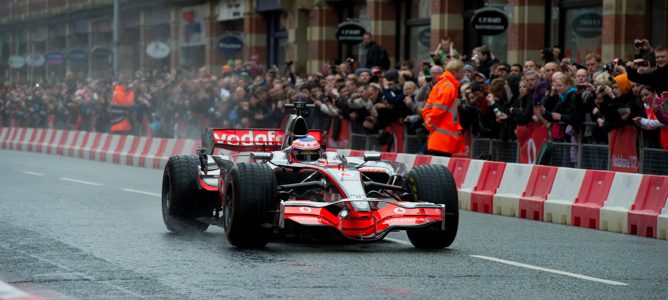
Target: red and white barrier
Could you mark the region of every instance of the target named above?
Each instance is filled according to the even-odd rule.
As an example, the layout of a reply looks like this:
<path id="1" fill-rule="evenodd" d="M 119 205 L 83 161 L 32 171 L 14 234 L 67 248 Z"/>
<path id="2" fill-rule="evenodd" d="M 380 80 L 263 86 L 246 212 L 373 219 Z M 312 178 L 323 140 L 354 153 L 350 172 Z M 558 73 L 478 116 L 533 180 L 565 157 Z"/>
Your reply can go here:
<path id="1" fill-rule="evenodd" d="M 498 214 L 517 217 L 519 214 L 519 201 L 526 189 L 533 167 L 532 165 L 524 164 L 508 163 L 506 165 L 504 173 L 498 189 L 493 198 L 493 213 Z"/>
<path id="2" fill-rule="evenodd" d="M 582 185 L 586 170 L 566 168 L 558 168 L 552 189 L 545 202 L 542 211 L 538 211 L 541 220 L 554 223 L 571 225 L 571 207 L 575 200 Z M 533 216 L 536 216 L 536 211 L 533 211 Z"/>
<path id="3" fill-rule="evenodd" d="M 458 195 L 459 207 L 462 209 L 470 210 L 470 202 L 471 194 L 478 180 L 484 164 L 484 161 L 478 160 L 472 160 L 465 158 L 452 158 L 449 162 L 449 166 L 450 170 L 453 174 L 456 183 L 458 187 Z"/>
<path id="4" fill-rule="evenodd" d="M 662 214 L 658 216 L 657 220 L 658 234 L 657 238 L 666 240 L 667 238 L 668 240 L 667 234 L 668 236 L 668 200 L 662 210 Z"/>
<path id="5" fill-rule="evenodd" d="M 460 208 L 464 209 L 564 224 L 666 239 L 668 234 L 668 176 L 658 176 L 507 163 L 489 162 L 458 157 L 451 158 L 397 153 L 381 153 L 383 159 L 405 163 L 408 169 L 425 164 L 439 164 L 449 167 L 457 186 Z M 47 129 L 0 128 L 0 147 L 4 149 L 53 154 L 134 166 L 158 169 L 164 167 L 170 156 L 194 154 L 201 141 L 115 135 L 111 134 Z M 342 149 L 336 151 L 347 156 L 361 156 L 365 151 Z"/>
<path id="6" fill-rule="evenodd" d="M 634 201 L 639 189 L 643 176 L 638 174 L 626 173 L 616 173 L 608 197 L 600 211 L 600 218 L 599 229 L 609 231 L 621 233 L 628 233 L 627 223 L 628 213 Z"/>
<path id="7" fill-rule="evenodd" d="M 637 195 L 634 202 L 631 206 L 631 209 L 628 214 L 629 234 L 639 235 L 647 237 L 657 237 L 658 217 L 662 212 L 666 205 L 668 194 L 668 177 L 664 176 L 644 175 Z"/>
<path id="8" fill-rule="evenodd" d="M 493 198 L 497 191 L 502 179 L 506 165 L 506 163 L 500 162 L 486 161 L 483 165 L 479 178 L 471 194 L 470 199 L 471 210 L 481 212 L 492 213 L 493 202 Z"/>
<path id="9" fill-rule="evenodd" d="M 615 173 L 608 171 L 602 171 L 588 170 L 578 196 L 572 206 L 571 211 L 572 218 L 571 225 L 590 228 L 594 229 L 598 229 L 599 224 L 600 210 L 604 203 L 608 197 L 614 177 Z"/>

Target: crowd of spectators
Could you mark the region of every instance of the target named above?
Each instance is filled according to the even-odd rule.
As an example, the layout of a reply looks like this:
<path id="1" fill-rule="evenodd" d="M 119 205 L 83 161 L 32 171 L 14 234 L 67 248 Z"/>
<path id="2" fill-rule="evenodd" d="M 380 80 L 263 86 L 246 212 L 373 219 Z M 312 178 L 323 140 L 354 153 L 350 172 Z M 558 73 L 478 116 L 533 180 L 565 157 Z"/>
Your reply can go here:
<path id="1" fill-rule="evenodd" d="M 306 119 L 312 128 L 327 130 L 334 140 L 339 137 L 341 122 L 349 122 L 352 132 L 380 134 L 379 144 L 387 143 L 388 127 L 394 123 L 401 123 L 424 144 L 427 138 L 420 111 L 448 61 L 455 59 L 464 61 L 465 78 L 461 81 L 459 113 L 461 125 L 474 137 L 515 140 L 515 127 L 533 122 L 548 125 L 554 141 L 606 144 L 610 130 L 628 125 L 639 126 L 644 147 L 668 148 L 667 111 L 661 96 L 668 88 L 668 48 L 661 46 L 653 48 L 647 40 L 635 40 L 635 56 L 603 63 L 599 54 L 591 53 L 586 56 L 586 65 L 580 65 L 565 57 L 558 47 L 543 49 L 541 61 L 529 60 L 512 64 L 498 60 L 487 46 L 476 47 L 469 56 L 459 54 L 451 40 L 445 37 L 433 52 L 431 61 L 398 63 L 394 68 L 360 65 L 350 58 L 343 63 L 325 65 L 320 73 L 294 74 L 290 63 L 280 69 L 276 67 L 266 69 L 256 55 L 248 63 L 238 59 L 230 62 L 214 73 L 208 70 L 138 73 L 127 77 L 121 76 L 82 81 L 69 72 L 63 80 L 52 78 L 31 84 L 5 82 L 0 91 L 0 125 L 7 126 L 54 128 L 105 132 L 109 130 L 111 101 L 115 87 L 120 86 L 134 94 L 134 104 L 131 109 L 132 133 L 138 135 L 199 138 L 203 128 L 273 128 L 278 126 L 285 113 L 284 104 L 296 101 L 312 102 L 317 106 Z M 369 37 L 364 42 L 373 51 L 385 51 Z"/>

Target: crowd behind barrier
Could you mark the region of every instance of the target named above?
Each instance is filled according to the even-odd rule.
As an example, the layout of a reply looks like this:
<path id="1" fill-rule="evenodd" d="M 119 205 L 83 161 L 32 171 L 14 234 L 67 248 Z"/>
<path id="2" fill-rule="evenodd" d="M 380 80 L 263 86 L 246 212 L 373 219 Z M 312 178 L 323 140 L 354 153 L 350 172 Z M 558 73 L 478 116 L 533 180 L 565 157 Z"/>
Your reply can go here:
<path id="1" fill-rule="evenodd" d="M 584 66 L 563 57 L 559 46 L 541 50 L 542 60 L 511 64 L 499 61 L 485 45 L 475 48 L 468 59 L 457 52 L 451 40 L 445 36 L 430 61 L 397 63 L 394 68 L 357 64 L 353 59 L 324 65 L 322 71 L 310 74 L 296 74 L 288 63 L 283 70 L 276 67 L 266 69 L 256 55 L 246 62 L 239 59 L 230 61 L 215 72 L 206 69 L 165 72 L 156 71 L 83 80 L 70 72 L 63 78 L 49 78 L 30 83 L 5 82 L 0 91 L 0 125 L 6 127 L 47 128 L 140 135 L 149 137 L 198 138 L 206 127 L 235 128 L 276 128 L 285 114 L 284 104 L 298 101 L 313 103 L 317 106 L 307 117 L 310 127 L 328 132 L 331 147 L 425 154 L 428 137 L 420 111 L 434 86 L 440 79 L 448 60 L 459 59 L 465 62 L 459 96 L 458 115 L 468 147 L 464 156 L 509 162 L 524 162 L 594 169 L 623 169 L 658 174 L 668 173 L 668 81 L 668 49 L 663 46 L 653 48 L 647 40 L 634 41 L 635 56 L 606 62 L 596 53 L 587 54 Z M 376 49 L 380 46 L 370 42 L 364 47 Z M 118 126 L 125 119 L 127 124 Z"/>

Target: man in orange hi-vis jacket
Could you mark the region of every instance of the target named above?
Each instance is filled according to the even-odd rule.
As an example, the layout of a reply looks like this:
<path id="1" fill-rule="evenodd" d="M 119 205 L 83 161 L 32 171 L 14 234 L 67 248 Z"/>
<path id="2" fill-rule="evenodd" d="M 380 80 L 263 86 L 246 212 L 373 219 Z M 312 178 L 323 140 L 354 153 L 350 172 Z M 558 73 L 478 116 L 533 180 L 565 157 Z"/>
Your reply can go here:
<path id="1" fill-rule="evenodd" d="M 446 66 L 446 70 L 438 79 L 438 81 L 430 93 L 428 99 L 423 108 L 422 113 L 426 128 L 429 130 L 430 134 L 428 141 L 428 153 L 432 155 L 445 156 L 450 156 L 453 154 L 464 153 L 466 149 L 462 134 L 462 128 L 459 122 L 458 113 L 458 93 L 460 85 L 459 80 L 463 79 L 463 62 L 456 60 L 452 60 Z"/>
<path id="2" fill-rule="evenodd" d="M 123 79 L 120 79 L 118 84 L 115 85 L 111 105 L 111 115 L 110 126 L 111 124 L 110 132 L 116 134 L 130 134 L 132 130 L 132 124 L 130 121 L 130 112 L 135 102 L 135 93 L 132 91 L 127 91 L 125 87 L 125 83 Z"/>

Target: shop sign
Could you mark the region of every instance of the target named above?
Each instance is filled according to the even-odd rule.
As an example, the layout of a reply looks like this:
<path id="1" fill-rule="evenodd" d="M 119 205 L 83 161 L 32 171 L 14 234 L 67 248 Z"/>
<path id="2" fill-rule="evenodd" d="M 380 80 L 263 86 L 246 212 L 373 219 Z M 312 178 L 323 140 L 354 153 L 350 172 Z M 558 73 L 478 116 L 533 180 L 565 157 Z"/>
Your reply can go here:
<path id="1" fill-rule="evenodd" d="M 576 35 L 585 38 L 592 38 L 600 36 L 602 32 L 602 18 L 600 14 L 596 13 L 586 13 L 588 14 L 583 14 L 577 17 L 573 20 L 572 28 Z"/>
<path id="2" fill-rule="evenodd" d="M 146 51 L 149 57 L 156 59 L 162 59 L 166 57 L 170 54 L 170 48 L 166 43 L 160 42 L 153 42 L 147 45 Z"/>
<path id="3" fill-rule="evenodd" d="M 431 32 L 431 29 L 428 27 L 427 27 L 423 29 L 418 33 L 418 40 L 421 46 L 428 48 L 430 47 Z"/>
<path id="4" fill-rule="evenodd" d="M 8 64 L 11 68 L 15 69 L 19 69 L 25 66 L 26 63 L 24 57 L 19 55 L 11 55 L 8 60 Z"/>
<path id="5" fill-rule="evenodd" d="M 358 23 L 348 21 L 350 22 L 344 22 L 339 24 L 336 33 L 336 37 L 339 42 L 353 45 L 358 44 L 363 41 L 363 36 L 366 32 L 363 26 Z"/>
<path id="6" fill-rule="evenodd" d="M 219 0 L 218 5 L 218 16 L 217 21 L 227 21 L 232 20 L 243 19 L 243 13 L 245 5 L 244 4 L 245 0 Z"/>
<path id="7" fill-rule="evenodd" d="M 77 64 L 84 64 L 87 62 L 88 56 L 86 52 L 82 50 L 76 49 L 74 49 L 69 51 L 68 56 L 67 58 L 69 62 Z"/>
<path id="8" fill-rule="evenodd" d="M 244 45 L 242 40 L 238 36 L 234 35 L 225 35 L 218 40 L 217 46 L 218 50 L 222 53 L 226 55 L 230 56 L 234 55 L 238 53 L 242 50 Z"/>
<path id="9" fill-rule="evenodd" d="M 503 33 L 507 29 L 509 24 L 508 17 L 504 11 L 500 9 L 488 7 L 489 8 L 483 8 L 476 10 L 471 20 L 471 25 L 474 30 L 479 34 L 484 35 L 497 35 Z"/>
<path id="10" fill-rule="evenodd" d="M 58 65 L 63 64 L 65 60 L 65 56 L 63 53 L 57 52 L 51 52 L 47 53 L 45 58 L 46 62 L 46 64 L 51 65 Z"/>
<path id="11" fill-rule="evenodd" d="M 26 65 L 34 67 L 38 67 L 43 65 L 45 62 L 45 58 L 43 55 L 39 54 L 27 54 L 25 57 L 25 61 Z"/>

